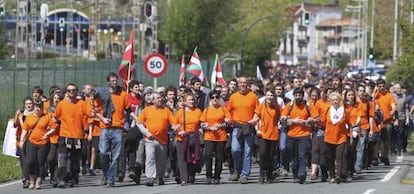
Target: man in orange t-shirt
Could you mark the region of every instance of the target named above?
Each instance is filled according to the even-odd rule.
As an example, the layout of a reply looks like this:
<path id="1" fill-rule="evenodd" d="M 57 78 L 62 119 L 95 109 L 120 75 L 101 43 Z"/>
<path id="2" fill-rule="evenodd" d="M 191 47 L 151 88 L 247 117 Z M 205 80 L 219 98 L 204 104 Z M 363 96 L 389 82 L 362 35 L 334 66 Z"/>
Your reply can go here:
<path id="1" fill-rule="evenodd" d="M 145 164 L 145 174 L 148 179 L 146 185 L 149 186 L 153 186 L 155 179 L 158 178 L 158 184 L 163 186 L 164 182 L 163 178 L 165 172 L 167 159 L 168 141 L 168 127 L 174 122 L 174 118 L 169 108 L 165 107 L 163 101 L 163 97 L 158 93 L 152 93 L 152 100 L 154 104 L 153 106 L 149 106 L 143 109 L 137 120 L 138 127 L 142 133 L 145 137 L 145 153 L 146 157 Z"/>
<path id="2" fill-rule="evenodd" d="M 122 140 L 123 136 L 125 116 L 125 112 L 134 119 L 138 118 L 136 115 L 131 109 L 130 102 L 128 98 L 127 93 L 123 91 L 121 87 L 117 85 L 119 76 L 114 72 L 110 72 L 107 77 L 109 88 L 96 88 L 94 97 L 98 98 L 102 101 L 103 115 L 97 114 L 100 120 L 100 125 L 101 129 L 99 142 L 100 160 L 103 173 L 103 178 L 101 183 L 110 187 L 114 187 L 115 178 L 118 174 L 118 159 L 121 153 Z"/>
<path id="3" fill-rule="evenodd" d="M 240 177 L 240 181 L 243 185 L 247 183 L 247 179 L 250 174 L 251 165 L 253 148 L 253 132 L 248 131 L 241 135 L 237 133 L 242 130 L 249 130 L 248 125 L 253 125 L 247 122 L 252 120 L 255 113 L 255 109 L 259 106 L 259 102 L 257 97 L 248 87 L 247 77 L 240 77 L 238 85 L 239 87 L 239 91 L 232 94 L 228 102 L 227 107 L 232 114 L 232 119 L 236 124 L 232 132 L 231 150 L 235 168 L 234 174 L 230 177 L 230 180 L 234 181 L 238 180 L 239 175 Z M 244 153 L 243 158 L 241 154 L 242 145 L 244 146 Z"/>
<path id="4" fill-rule="evenodd" d="M 78 90 L 76 84 L 68 84 L 66 87 L 66 97 L 61 101 L 57 105 L 55 111 L 55 116 L 57 120 L 60 120 L 60 125 L 57 154 L 58 152 L 58 171 L 57 175 L 58 187 L 63 188 L 65 187 L 65 181 L 63 180 L 67 178 L 67 165 L 70 165 L 71 170 L 71 174 L 69 176 L 71 180 L 70 186 L 73 187 L 77 183 L 79 179 L 78 175 L 80 171 L 80 167 L 79 162 L 81 151 L 81 141 L 79 140 L 83 138 L 83 130 L 86 128 L 84 119 L 90 115 L 87 111 L 85 102 L 82 100 L 77 100 L 76 95 Z"/>
<path id="5" fill-rule="evenodd" d="M 398 125 L 396 124 L 398 118 L 396 114 L 396 103 L 395 99 L 391 93 L 386 89 L 385 84 L 386 86 L 385 80 L 379 78 L 376 83 L 376 89 L 374 89 L 374 97 L 375 101 L 378 105 L 383 114 L 383 124 L 380 130 L 380 151 L 381 155 L 380 160 L 382 162 L 386 165 L 390 165 L 388 157 L 390 153 L 390 148 L 391 140 L 391 136 L 394 125 Z"/>
<path id="6" fill-rule="evenodd" d="M 303 100 L 304 94 L 303 89 L 299 88 L 293 89 L 294 101 L 290 102 L 287 104 L 282 112 L 281 120 L 289 123 L 288 131 L 287 136 L 288 134 L 287 147 L 288 153 L 296 153 L 296 155 L 292 157 L 292 161 L 293 165 L 292 169 L 295 181 L 301 184 L 305 183 L 306 176 L 307 156 L 307 152 L 309 148 L 310 144 L 310 138 L 311 130 L 309 124 L 312 120 L 312 116 L 310 112 L 306 106 L 306 102 L 307 101 Z M 293 105 L 291 106 L 291 102 Z"/>

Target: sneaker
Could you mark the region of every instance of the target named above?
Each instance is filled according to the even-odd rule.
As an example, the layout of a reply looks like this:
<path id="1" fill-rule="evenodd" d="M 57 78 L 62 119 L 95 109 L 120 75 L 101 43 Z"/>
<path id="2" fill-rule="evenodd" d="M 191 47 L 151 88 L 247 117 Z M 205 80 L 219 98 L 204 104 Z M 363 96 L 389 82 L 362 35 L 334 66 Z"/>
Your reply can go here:
<path id="1" fill-rule="evenodd" d="M 284 169 L 283 169 L 281 174 L 283 174 L 281 175 L 285 177 L 288 176 L 288 170 Z"/>
<path id="2" fill-rule="evenodd" d="M 183 186 L 187 186 L 188 182 L 187 184 L 187 181 L 181 181 L 181 184 L 179 185 Z"/>
<path id="3" fill-rule="evenodd" d="M 107 184 L 107 180 L 106 177 L 103 177 L 101 181 L 102 186 L 103 185 L 106 185 Z"/>
<path id="4" fill-rule="evenodd" d="M 158 178 L 158 185 L 165 185 L 164 179 L 162 178 Z"/>
<path id="5" fill-rule="evenodd" d="M 248 182 L 248 181 L 247 177 L 244 176 L 240 178 L 240 183 L 243 184 L 247 184 Z"/>
<path id="6" fill-rule="evenodd" d="M 206 184 L 209 184 L 207 185 L 212 184 L 212 179 L 211 178 L 207 178 L 206 180 Z"/>
<path id="7" fill-rule="evenodd" d="M 229 181 L 237 181 L 239 178 L 239 174 L 235 172 L 229 177 Z"/>
<path id="8" fill-rule="evenodd" d="M 299 184 L 304 184 L 306 179 L 306 176 L 299 176 L 298 181 Z"/>
<path id="9" fill-rule="evenodd" d="M 131 173 L 131 175 L 130 173 L 128 177 L 131 179 L 138 185 L 140 184 L 140 177 L 137 176 L 133 173 Z"/>
<path id="10" fill-rule="evenodd" d="M 89 169 L 89 175 L 92 176 L 96 176 L 96 174 L 94 170 L 93 169 Z"/>
<path id="11" fill-rule="evenodd" d="M 258 180 L 258 183 L 261 184 L 265 184 L 264 176 L 260 176 Z"/>
<path id="12" fill-rule="evenodd" d="M 340 177 L 336 177 L 335 179 L 335 183 L 338 184 L 339 184 L 343 181 L 342 180 Z"/>
<path id="13" fill-rule="evenodd" d="M 117 182 L 123 182 L 124 180 L 124 174 L 123 176 L 122 174 L 118 176 L 118 178 Z"/>
<path id="14" fill-rule="evenodd" d="M 60 180 L 57 185 L 57 187 L 61 188 L 65 188 L 65 182 L 62 180 Z"/>
<path id="15" fill-rule="evenodd" d="M 23 181 L 23 188 L 25 189 L 29 187 L 29 183 L 30 184 L 28 180 L 24 180 L 26 181 Z"/>
<path id="16" fill-rule="evenodd" d="M 147 186 L 153 186 L 154 184 L 154 179 L 153 178 L 149 178 L 145 184 Z"/>
<path id="17" fill-rule="evenodd" d="M 84 166 L 83 165 L 81 172 L 83 176 L 85 176 L 87 172 L 86 169 L 88 169 Z"/>
<path id="18" fill-rule="evenodd" d="M 194 184 L 195 182 L 195 177 L 191 176 L 189 178 L 189 183 Z"/>
<path id="19" fill-rule="evenodd" d="M 215 185 L 219 185 L 220 183 L 220 179 L 215 179 L 214 182 Z"/>
<path id="20" fill-rule="evenodd" d="M 114 187 L 114 182 L 111 182 L 107 183 L 106 187 L 110 188 Z"/>

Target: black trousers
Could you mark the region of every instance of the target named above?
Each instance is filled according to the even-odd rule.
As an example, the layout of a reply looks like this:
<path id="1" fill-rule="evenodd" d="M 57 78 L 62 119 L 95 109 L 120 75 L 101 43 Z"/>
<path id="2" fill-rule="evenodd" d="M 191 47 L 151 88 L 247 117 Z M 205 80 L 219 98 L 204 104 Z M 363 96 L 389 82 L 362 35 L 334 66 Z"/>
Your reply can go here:
<path id="1" fill-rule="evenodd" d="M 45 170 L 47 157 L 49 150 L 50 146 L 49 144 L 41 145 L 37 145 L 33 144 L 29 141 L 27 141 L 26 144 L 26 157 L 28 166 L 29 174 L 34 176 L 37 177 L 43 177 L 46 175 L 43 173 L 47 172 Z"/>
<path id="2" fill-rule="evenodd" d="M 212 168 L 214 155 L 215 155 L 215 166 L 214 179 L 220 179 L 220 176 L 222 171 L 222 167 L 224 159 L 224 155 L 226 143 L 225 141 L 206 141 L 204 142 L 205 148 L 205 152 L 206 172 L 206 177 L 209 178 L 213 178 Z"/>
<path id="3" fill-rule="evenodd" d="M 257 138 L 259 156 L 260 160 L 259 162 L 260 166 L 260 176 L 264 176 L 265 175 L 269 177 L 270 177 L 273 172 L 274 168 L 274 162 L 277 146 L 279 142 L 275 140 L 269 140 L 261 138 Z"/>
<path id="4" fill-rule="evenodd" d="M 345 142 L 337 145 L 335 144 L 326 143 L 327 147 L 327 161 L 329 174 L 330 178 L 334 178 L 339 177 L 344 173 L 342 173 L 344 164 L 343 161 L 347 145 L 347 142 Z"/>
<path id="5" fill-rule="evenodd" d="M 57 181 L 74 180 L 78 180 L 79 176 L 80 168 L 80 159 L 81 151 L 80 140 L 71 138 L 59 137 L 58 143 L 58 147 L 57 151 L 58 155 L 58 162 Z"/>

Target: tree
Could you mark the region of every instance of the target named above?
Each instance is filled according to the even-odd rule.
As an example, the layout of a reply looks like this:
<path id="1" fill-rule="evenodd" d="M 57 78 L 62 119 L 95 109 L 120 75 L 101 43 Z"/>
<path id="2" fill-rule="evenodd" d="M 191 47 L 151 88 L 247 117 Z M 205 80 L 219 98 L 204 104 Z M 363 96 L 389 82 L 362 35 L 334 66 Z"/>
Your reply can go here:
<path id="1" fill-rule="evenodd" d="M 0 59 L 6 59 L 10 57 L 10 54 L 13 49 L 8 46 L 7 45 L 7 41 L 5 35 L 7 34 L 3 31 L 5 31 L 4 23 L 1 23 L 0 26 L 0 33 L 1 31 L 0 40 Z"/>
<path id="2" fill-rule="evenodd" d="M 197 46 L 201 56 L 207 56 L 211 57 L 217 52 L 223 51 L 226 46 L 227 41 L 223 41 L 232 33 L 231 29 L 234 22 L 237 21 L 237 0 L 229 0 L 225 1 L 217 0 L 200 1 L 196 0 L 173 0 L 168 6 L 166 1 L 162 1 L 161 12 L 160 39 L 166 43 L 172 45 L 176 52 L 177 53 L 191 54 L 192 50 Z"/>

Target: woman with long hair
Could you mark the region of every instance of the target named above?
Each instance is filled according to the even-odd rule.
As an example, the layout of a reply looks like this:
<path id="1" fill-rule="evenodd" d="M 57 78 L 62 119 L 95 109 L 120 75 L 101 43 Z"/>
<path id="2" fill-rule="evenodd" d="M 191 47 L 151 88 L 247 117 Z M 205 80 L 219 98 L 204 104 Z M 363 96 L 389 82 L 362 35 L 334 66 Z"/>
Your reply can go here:
<path id="1" fill-rule="evenodd" d="M 259 127 L 256 131 L 256 134 L 258 143 L 258 147 L 260 162 L 260 172 L 259 183 L 263 184 L 266 183 L 271 183 L 275 177 L 273 177 L 274 161 L 279 138 L 279 131 L 278 124 L 281 113 L 281 107 L 277 103 L 275 94 L 273 90 L 268 90 L 265 94 L 265 101 L 256 108 L 254 118 L 248 123 L 259 123 Z"/>
<path id="2" fill-rule="evenodd" d="M 57 105 L 63 98 L 64 97 L 62 93 L 58 92 L 52 94 L 52 98 L 49 105 L 46 116 L 49 117 L 57 124 L 55 130 L 50 136 L 50 147 L 49 152 L 47 156 L 47 162 L 49 169 L 50 175 L 51 173 L 50 181 L 53 185 L 53 187 L 57 187 L 57 182 L 55 178 L 56 177 L 55 172 L 56 167 L 57 169 L 57 147 L 59 135 L 59 122 L 54 116 L 55 109 Z"/>
<path id="3" fill-rule="evenodd" d="M 177 144 L 177 161 L 179 170 L 181 185 L 183 186 L 187 185 L 188 182 L 193 183 L 195 182 L 195 175 L 197 168 L 198 163 L 200 159 L 201 154 L 200 139 L 200 118 L 202 113 L 201 110 L 195 107 L 195 98 L 192 94 L 188 93 L 183 96 L 183 108 L 178 110 L 175 116 L 175 126 L 173 127 L 177 134 L 176 138 Z"/>
<path id="4" fill-rule="evenodd" d="M 16 134 L 16 147 L 17 147 L 16 151 L 16 155 L 19 156 L 19 161 L 22 174 L 21 176 L 23 184 L 23 188 L 28 188 L 29 186 L 29 175 L 27 165 L 25 158 L 25 155 L 24 148 L 20 148 L 20 140 L 22 132 L 22 127 L 24 122 L 26 118 L 29 114 L 33 113 L 34 109 L 34 105 L 33 100 L 31 97 L 25 97 L 23 101 L 23 109 L 18 109 L 15 116 L 14 121 L 14 127 L 17 129 Z"/>

